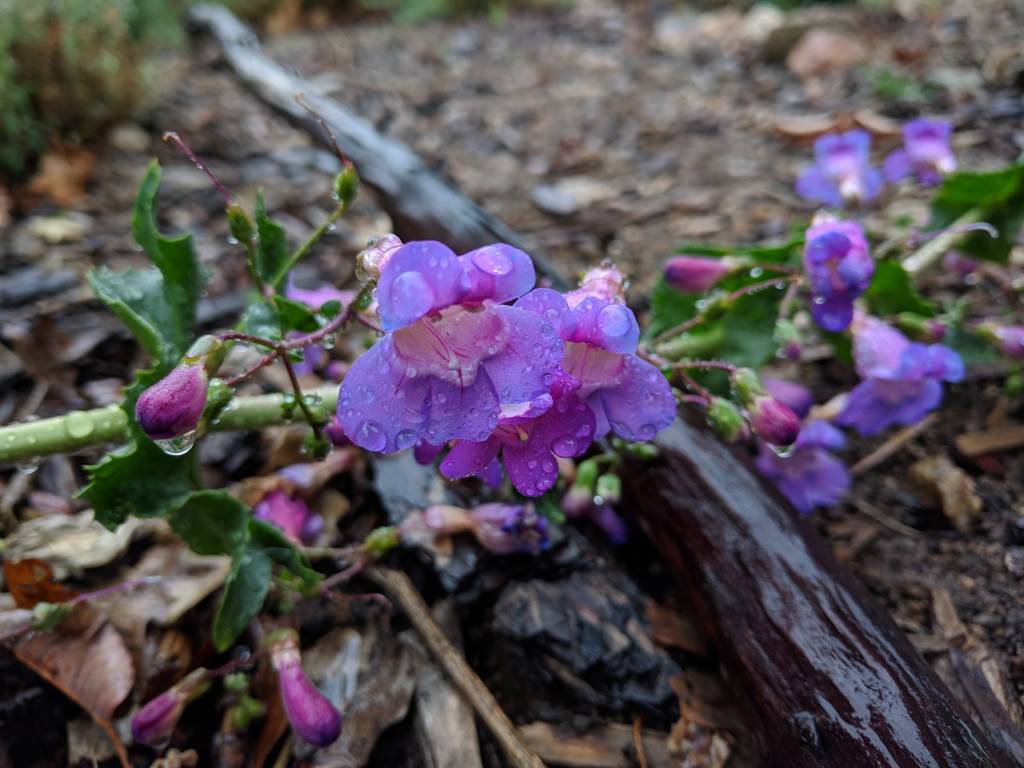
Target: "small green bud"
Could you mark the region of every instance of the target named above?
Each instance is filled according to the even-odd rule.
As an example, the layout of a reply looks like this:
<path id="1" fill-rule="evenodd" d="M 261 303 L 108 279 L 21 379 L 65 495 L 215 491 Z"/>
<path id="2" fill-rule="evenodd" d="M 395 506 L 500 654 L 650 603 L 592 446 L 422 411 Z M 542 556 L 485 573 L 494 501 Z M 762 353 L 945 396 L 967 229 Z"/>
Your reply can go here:
<path id="1" fill-rule="evenodd" d="M 625 450 L 632 455 L 645 460 L 650 460 L 656 458 L 659 454 L 659 450 L 654 444 L 647 442 L 638 442 L 636 443 L 627 443 Z"/>
<path id="2" fill-rule="evenodd" d="M 56 603 L 40 602 L 35 605 L 32 610 L 33 614 L 33 629 L 40 631 L 48 631 L 53 629 L 65 618 L 70 614 L 71 608 L 67 603 Z"/>
<path id="3" fill-rule="evenodd" d="M 230 721 L 233 728 L 237 731 L 246 731 L 254 720 L 263 717 L 266 712 L 266 707 L 262 702 L 244 693 L 235 704 L 230 708 Z"/>
<path id="4" fill-rule="evenodd" d="M 379 557 L 385 554 L 400 543 L 399 532 L 397 528 L 392 526 L 388 526 L 375 529 L 369 533 L 364 541 L 363 548 L 368 554 Z"/>
<path id="5" fill-rule="evenodd" d="M 577 469 L 574 485 L 593 490 L 599 473 L 599 466 L 596 460 L 592 458 L 580 462 Z"/>
<path id="6" fill-rule="evenodd" d="M 342 308 L 341 303 L 337 300 L 329 300 L 320 307 L 320 314 L 328 320 L 332 319 L 338 315 Z"/>
<path id="7" fill-rule="evenodd" d="M 725 398 L 714 397 L 708 407 L 707 412 L 708 422 L 716 432 L 726 441 L 731 443 L 744 439 L 748 433 L 747 424 L 740 410 L 732 401 Z"/>
<path id="8" fill-rule="evenodd" d="M 232 203 L 226 210 L 229 224 L 229 232 L 234 239 L 242 243 L 249 242 L 255 238 L 256 234 L 256 229 L 252 220 L 244 209 L 236 203 Z"/>
<path id="9" fill-rule="evenodd" d="M 335 178 L 333 191 L 336 198 L 344 204 L 349 205 L 355 198 L 357 194 L 359 183 L 359 177 L 354 165 L 349 162 Z"/>
<path id="10" fill-rule="evenodd" d="M 318 461 L 323 459 L 330 453 L 332 445 L 329 439 L 321 432 L 319 435 L 312 431 L 305 436 L 303 443 L 303 451 L 313 459 Z"/>
<path id="11" fill-rule="evenodd" d="M 758 375 L 752 368 L 738 368 L 730 374 L 730 384 L 737 399 L 741 405 L 748 407 L 754 402 L 756 398 L 767 394 Z"/>
<path id="12" fill-rule="evenodd" d="M 372 282 L 366 284 L 357 296 L 353 303 L 354 309 L 361 312 L 369 308 L 373 302 L 373 292 L 376 284 Z"/>
<path id="13" fill-rule="evenodd" d="M 622 493 L 622 485 L 621 480 L 618 475 L 608 473 L 598 476 L 596 484 L 595 495 L 601 497 L 605 502 L 612 503 L 616 503 L 621 499 Z"/>
<path id="14" fill-rule="evenodd" d="M 225 676 L 223 680 L 224 687 L 229 691 L 233 693 L 245 693 L 249 688 L 249 676 L 243 672 L 235 672 Z"/>

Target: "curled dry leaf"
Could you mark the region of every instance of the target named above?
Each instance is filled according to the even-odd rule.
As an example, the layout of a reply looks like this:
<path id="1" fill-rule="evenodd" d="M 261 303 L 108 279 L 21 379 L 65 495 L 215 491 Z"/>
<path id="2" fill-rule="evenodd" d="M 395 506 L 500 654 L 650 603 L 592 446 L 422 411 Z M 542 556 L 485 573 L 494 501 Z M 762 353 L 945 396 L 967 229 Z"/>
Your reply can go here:
<path id="1" fill-rule="evenodd" d="M 775 118 L 774 125 L 776 131 L 784 137 L 799 141 L 809 141 L 827 133 L 837 130 L 839 125 L 837 118 L 831 114 L 817 114 L 815 115 L 779 115 Z"/>
<path id="2" fill-rule="evenodd" d="M 910 468 L 910 478 L 920 491 L 924 495 L 940 507 L 942 512 L 960 532 L 968 530 L 982 509 L 982 500 L 976 495 L 974 480 L 956 465 L 944 454 L 927 457 L 916 462 Z"/>
<path id="3" fill-rule="evenodd" d="M 70 208 L 76 204 L 84 194 L 84 188 L 91 175 L 95 161 L 95 154 L 84 148 L 54 147 L 41 158 L 38 171 L 28 184 L 29 193 L 44 197 L 60 207 Z"/>
<path id="4" fill-rule="evenodd" d="M 37 558 L 28 558 L 24 559 L 4 561 L 4 579 L 8 590 L 19 608 L 30 609 L 40 602 L 57 603 L 64 602 L 74 597 L 75 593 L 63 585 L 55 582 L 53 570 L 47 561 Z"/>

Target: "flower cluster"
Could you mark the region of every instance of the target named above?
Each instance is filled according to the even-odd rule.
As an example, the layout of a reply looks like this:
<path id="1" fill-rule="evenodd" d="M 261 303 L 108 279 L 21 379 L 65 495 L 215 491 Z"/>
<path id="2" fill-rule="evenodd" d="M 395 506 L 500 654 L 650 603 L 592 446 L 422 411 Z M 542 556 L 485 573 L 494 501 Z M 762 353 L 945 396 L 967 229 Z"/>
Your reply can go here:
<path id="1" fill-rule="evenodd" d="M 798 176 L 795 187 L 797 194 L 806 199 L 833 207 L 870 202 L 879 196 L 885 182 L 894 183 L 913 175 L 921 185 L 931 186 L 956 169 L 956 161 L 950 146 L 952 126 L 946 121 L 922 118 L 908 122 L 903 128 L 903 146 L 887 155 L 881 172 L 870 164 L 871 136 L 865 131 L 857 129 L 844 133 L 823 135 L 814 145 L 815 163 L 807 168 Z"/>
<path id="2" fill-rule="evenodd" d="M 832 332 L 844 331 L 849 325 L 853 317 L 853 303 L 868 287 L 874 271 L 874 263 L 869 253 L 867 241 L 862 226 L 854 221 L 841 221 L 827 215 L 818 216 L 807 232 L 803 259 L 812 297 L 811 313 L 816 323 L 825 330 Z"/>
<path id="3" fill-rule="evenodd" d="M 623 302 L 624 278 L 616 269 L 605 268 L 588 272 L 579 288 L 565 295 L 546 288 L 533 289 L 536 272 L 528 255 L 508 245 L 496 244 L 459 256 L 438 242 L 411 242 L 392 249 L 380 266 L 376 295 L 385 336 L 355 362 L 341 385 L 337 416 L 343 431 L 356 445 L 375 452 L 392 452 L 419 445 L 419 453 L 428 453 L 454 441 L 440 468 L 447 477 L 493 476 L 500 460 L 517 490 L 525 496 L 539 496 L 556 484 L 558 473 L 557 459 L 581 456 L 595 439 L 611 433 L 628 440 L 649 440 L 675 419 L 675 402 L 669 384 L 659 370 L 635 355 L 640 332 L 634 314 Z"/>

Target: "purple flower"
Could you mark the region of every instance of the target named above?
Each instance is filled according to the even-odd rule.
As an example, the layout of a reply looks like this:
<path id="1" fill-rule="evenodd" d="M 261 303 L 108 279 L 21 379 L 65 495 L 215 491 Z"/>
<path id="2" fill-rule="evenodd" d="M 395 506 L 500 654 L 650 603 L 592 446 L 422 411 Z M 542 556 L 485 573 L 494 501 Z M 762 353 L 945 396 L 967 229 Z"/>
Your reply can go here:
<path id="1" fill-rule="evenodd" d="M 386 261 L 403 243 L 395 234 L 387 234 L 382 236 L 374 237 L 369 240 L 365 249 L 357 255 L 356 264 L 357 277 L 362 281 L 374 280 L 378 279 Z"/>
<path id="2" fill-rule="evenodd" d="M 492 245 L 458 256 L 438 242 L 412 242 L 393 250 L 383 267 L 377 289 L 379 311 L 386 335 L 352 365 L 341 386 L 337 415 L 344 431 L 356 445 L 375 452 L 392 452 L 414 446 L 422 438 L 437 446 L 455 438 L 481 442 L 491 436 L 503 409 L 520 407 L 547 393 L 562 357 L 562 344 L 552 320 L 502 303 L 523 295 L 535 282 L 534 266 L 526 254 L 505 244 Z"/>
<path id="3" fill-rule="evenodd" d="M 796 440 L 800 430 L 800 418 L 788 407 L 771 395 L 754 370 L 747 368 L 737 368 L 730 373 L 730 384 L 738 402 L 746 409 L 746 414 L 751 427 L 755 434 L 767 443 L 777 446 L 789 446 Z"/>
<path id="4" fill-rule="evenodd" d="M 887 181 L 895 183 L 911 175 L 915 176 L 921 185 L 933 186 L 939 183 L 943 177 L 956 169 L 957 164 L 950 146 L 952 126 L 948 121 L 921 118 L 906 123 L 902 129 L 904 146 L 890 153 L 884 162 L 883 171 Z"/>
<path id="5" fill-rule="evenodd" d="M 175 685 L 149 701 L 136 712 L 131 721 L 131 731 L 134 740 L 153 746 L 165 744 L 170 738 L 187 704 L 202 694 L 209 686 L 207 668 L 197 668 Z"/>
<path id="6" fill-rule="evenodd" d="M 471 515 L 474 525 L 473 532 L 482 546 L 497 554 L 514 554 L 519 553 L 538 554 L 550 547 L 549 530 L 548 521 L 536 513 L 531 505 L 517 505 L 492 503 L 481 505 L 472 510 Z"/>
<path id="7" fill-rule="evenodd" d="M 857 203 L 868 202 L 877 197 L 882 187 L 882 177 L 878 170 L 870 166 L 870 135 L 862 130 L 857 129 L 841 134 L 828 134 L 819 138 L 814 144 L 815 164 L 805 169 L 798 178 L 795 186 L 797 194 L 806 199 L 834 207 L 840 207 L 849 202 Z"/>
<path id="8" fill-rule="evenodd" d="M 277 527 L 296 545 L 310 544 L 323 529 L 323 518 L 311 511 L 303 500 L 294 497 L 280 490 L 274 490 L 264 496 L 253 508 L 253 516 Z"/>
<path id="9" fill-rule="evenodd" d="M 301 303 L 314 311 L 319 311 L 327 302 L 336 301 L 343 307 L 347 306 L 355 297 L 355 292 L 348 290 L 342 290 L 326 284 L 313 289 L 303 289 L 295 286 L 289 282 L 285 292 L 285 297 Z"/>
<path id="10" fill-rule="evenodd" d="M 558 476 L 556 457 L 570 458 L 582 455 L 589 447 L 594 437 L 596 425 L 594 412 L 576 395 L 580 383 L 565 374 L 560 374 L 552 386 L 551 393 L 539 398 L 520 412 L 501 417 L 493 434 L 485 441 L 457 441 L 439 467 L 445 477 L 455 479 L 474 475 L 485 477 L 492 469 L 499 454 L 513 486 L 524 496 L 538 497 L 554 486 Z"/>
<path id="11" fill-rule="evenodd" d="M 271 662 L 278 675 L 281 695 L 287 716 L 296 735 L 315 746 L 324 747 L 334 742 L 341 733 L 341 715 L 330 702 L 310 681 L 302 668 L 297 633 L 293 630 L 280 630 L 271 637 Z"/>
<path id="12" fill-rule="evenodd" d="M 807 388 L 797 383 L 786 380 L 766 376 L 761 379 L 765 389 L 772 397 L 781 403 L 802 419 L 807 415 L 814 403 L 813 396 Z"/>
<path id="13" fill-rule="evenodd" d="M 841 432 L 826 421 L 814 420 L 804 425 L 791 453 L 785 457 L 778 455 L 768 446 L 762 445 L 755 463 L 759 471 L 772 482 L 800 513 L 807 514 L 815 507 L 832 505 L 850 488 L 850 478 L 844 463 L 831 454 L 845 448 L 845 439 Z"/>
<path id="14" fill-rule="evenodd" d="M 207 373 L 202 362 L 182 362 L 165 377 L 145 390 L 137 399 L 135 411 L 136 420 L 143 431 L 150 439 L 159 441 L 176 439 L 196 430 L 206 404 L 208 381 Z"/>
<path id="15" fill-rule="evenodd" d="M 623 304 L 599 296 L 576 292 L 565 298 L 553 290 L 541 288 L 533 291 L 520 299 L 515 305 L 545 317 L 555 324 L 566 343 L 562 368 L 580 384 L 577 394 L 592 410 L 596 419 L 596 438 L 604 437 L 609 431 L 626 440 L 646 441 L 671 424 L 676 414 L 675 400 L 668 382 L 658 369 L 635 355 L 640 331 L 633 312 Z"/>
<path id="16" fill-rule="evenodd" d="M 734 270 L 736 265 L 728 260 L 685 255 L 668 258 L 664 268 L 664 279 L 673 288 L 684 293 L 705 293 L 713 287 L 723 278 Z"/>
<path id="17" fill-rule="evenodd" d="M 991 323 L 985 323 L 978 328 L 979 332 L 999 349 L 1002 354 L 1012 359 L 1024 359 L 1024 326 L 1001 326 Z"/>
<path id="18" fill-rule="evenodd" d="M 853 316 L 853 301 L 867 289 L 874 271 L 874 263 L 870 255 L 862 227 L 855 221 L 840 221 L 826 215 L 817 219 L 807 232 L 804 254 L 804 264 L 812 296 L 812 315 L 816 323 L 827 331 L 838 332 L 848 328 Z"/>
<path id="19" fill-rule="evenodd" d="M 324 426 L 324 433 L 335 447 L 342 447 L 347 445 L 351 445 L 351 442 L 345 434 L 343 427 L 338 419 L 337 415 L 333 415 L 328 423 Z"/>
<path id="20" fill-rule="evenodd" d="M 948 271 L 955 273 L 962 281 L 977 270 L 980 265 L 978 261 L 966 256 L 960 252 L 955 250 L 949 250 L 943 258 L 943 268 Z"/>
<path id="21" fill-rule="evenodd" d="M 866 316 L 854 322 L 854 361 L 862 381 L 849 393 L 845 407 L 836 420 L 837 424 L 855 428 L 861 435 L 874 435 L 893 425 L 913 425 L 940 404 L 942 397 L 942 381 L 955 382 L 962 380 L 965 368 L 959 354 L 942 344 L 927 345 L 911 342 L 900 332 L 874 317 Z"/>

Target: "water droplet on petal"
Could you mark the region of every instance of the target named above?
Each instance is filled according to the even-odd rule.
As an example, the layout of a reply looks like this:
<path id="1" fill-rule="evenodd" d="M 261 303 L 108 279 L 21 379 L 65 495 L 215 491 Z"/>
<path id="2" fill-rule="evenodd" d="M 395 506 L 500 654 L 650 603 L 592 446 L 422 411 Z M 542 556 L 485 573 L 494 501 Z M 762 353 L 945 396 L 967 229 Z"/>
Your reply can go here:
<path id="1" fill-rule="evenodd" d="M 616 339 L 627 335 L 632 327 L 630 310 L 622 305 L 612 304 L 601 310 L 597 318 L 597 326 L 606 337 Z"/>
<path id="2" fill-rule="evenodd" d="M 164 440 L 155 440 L 156 445 L 166 454 L 172 456 L 178 456 L 186 454 L 190 451 L 195 444 L 197 435 L 196 430 L 192 430 L 177 437 Z"/>
<path id="3" fill-rule="evenodd" d="M 529 460 L 527 463 L 527 468 L 531 470 L 535 470 L 538 466 L 538 462 L 535 460 Z"/>
<path id="4" fill-rule="evenodd" d="M 553 452 L 558 455 L 564 457 L 568 457 L 573 456 L 577 448 L 577 444 L 574 438 L 565 436 L 557 439 L 553 442 L 552 447 Z"/>
<path id="5" fill-rule="evenodd" d="M 359 445 L 371 451 L 382 451 L 385 447 L 387 442 L 387 438 L 381 426 L 377 423 L 371 420 L 365 420 L 358 425 L 352 439 Z"/>
<path id="6" fill-rule="evenodd" d="M 417 438 L 416 434 L 410 430 L 402 430 L 396 434 L 396 446 L 401 450 L 412 447 L 416 442 Z"/>
<path id="7" fill-rule="evenodd" d="M 485 248 L 478 251 L 473 258 L 474 265 L 484 272 L 496 276 L 503 276 L 512 272 L 514 264 L 511 258 L 501 251 L 493 248 Z"/>

